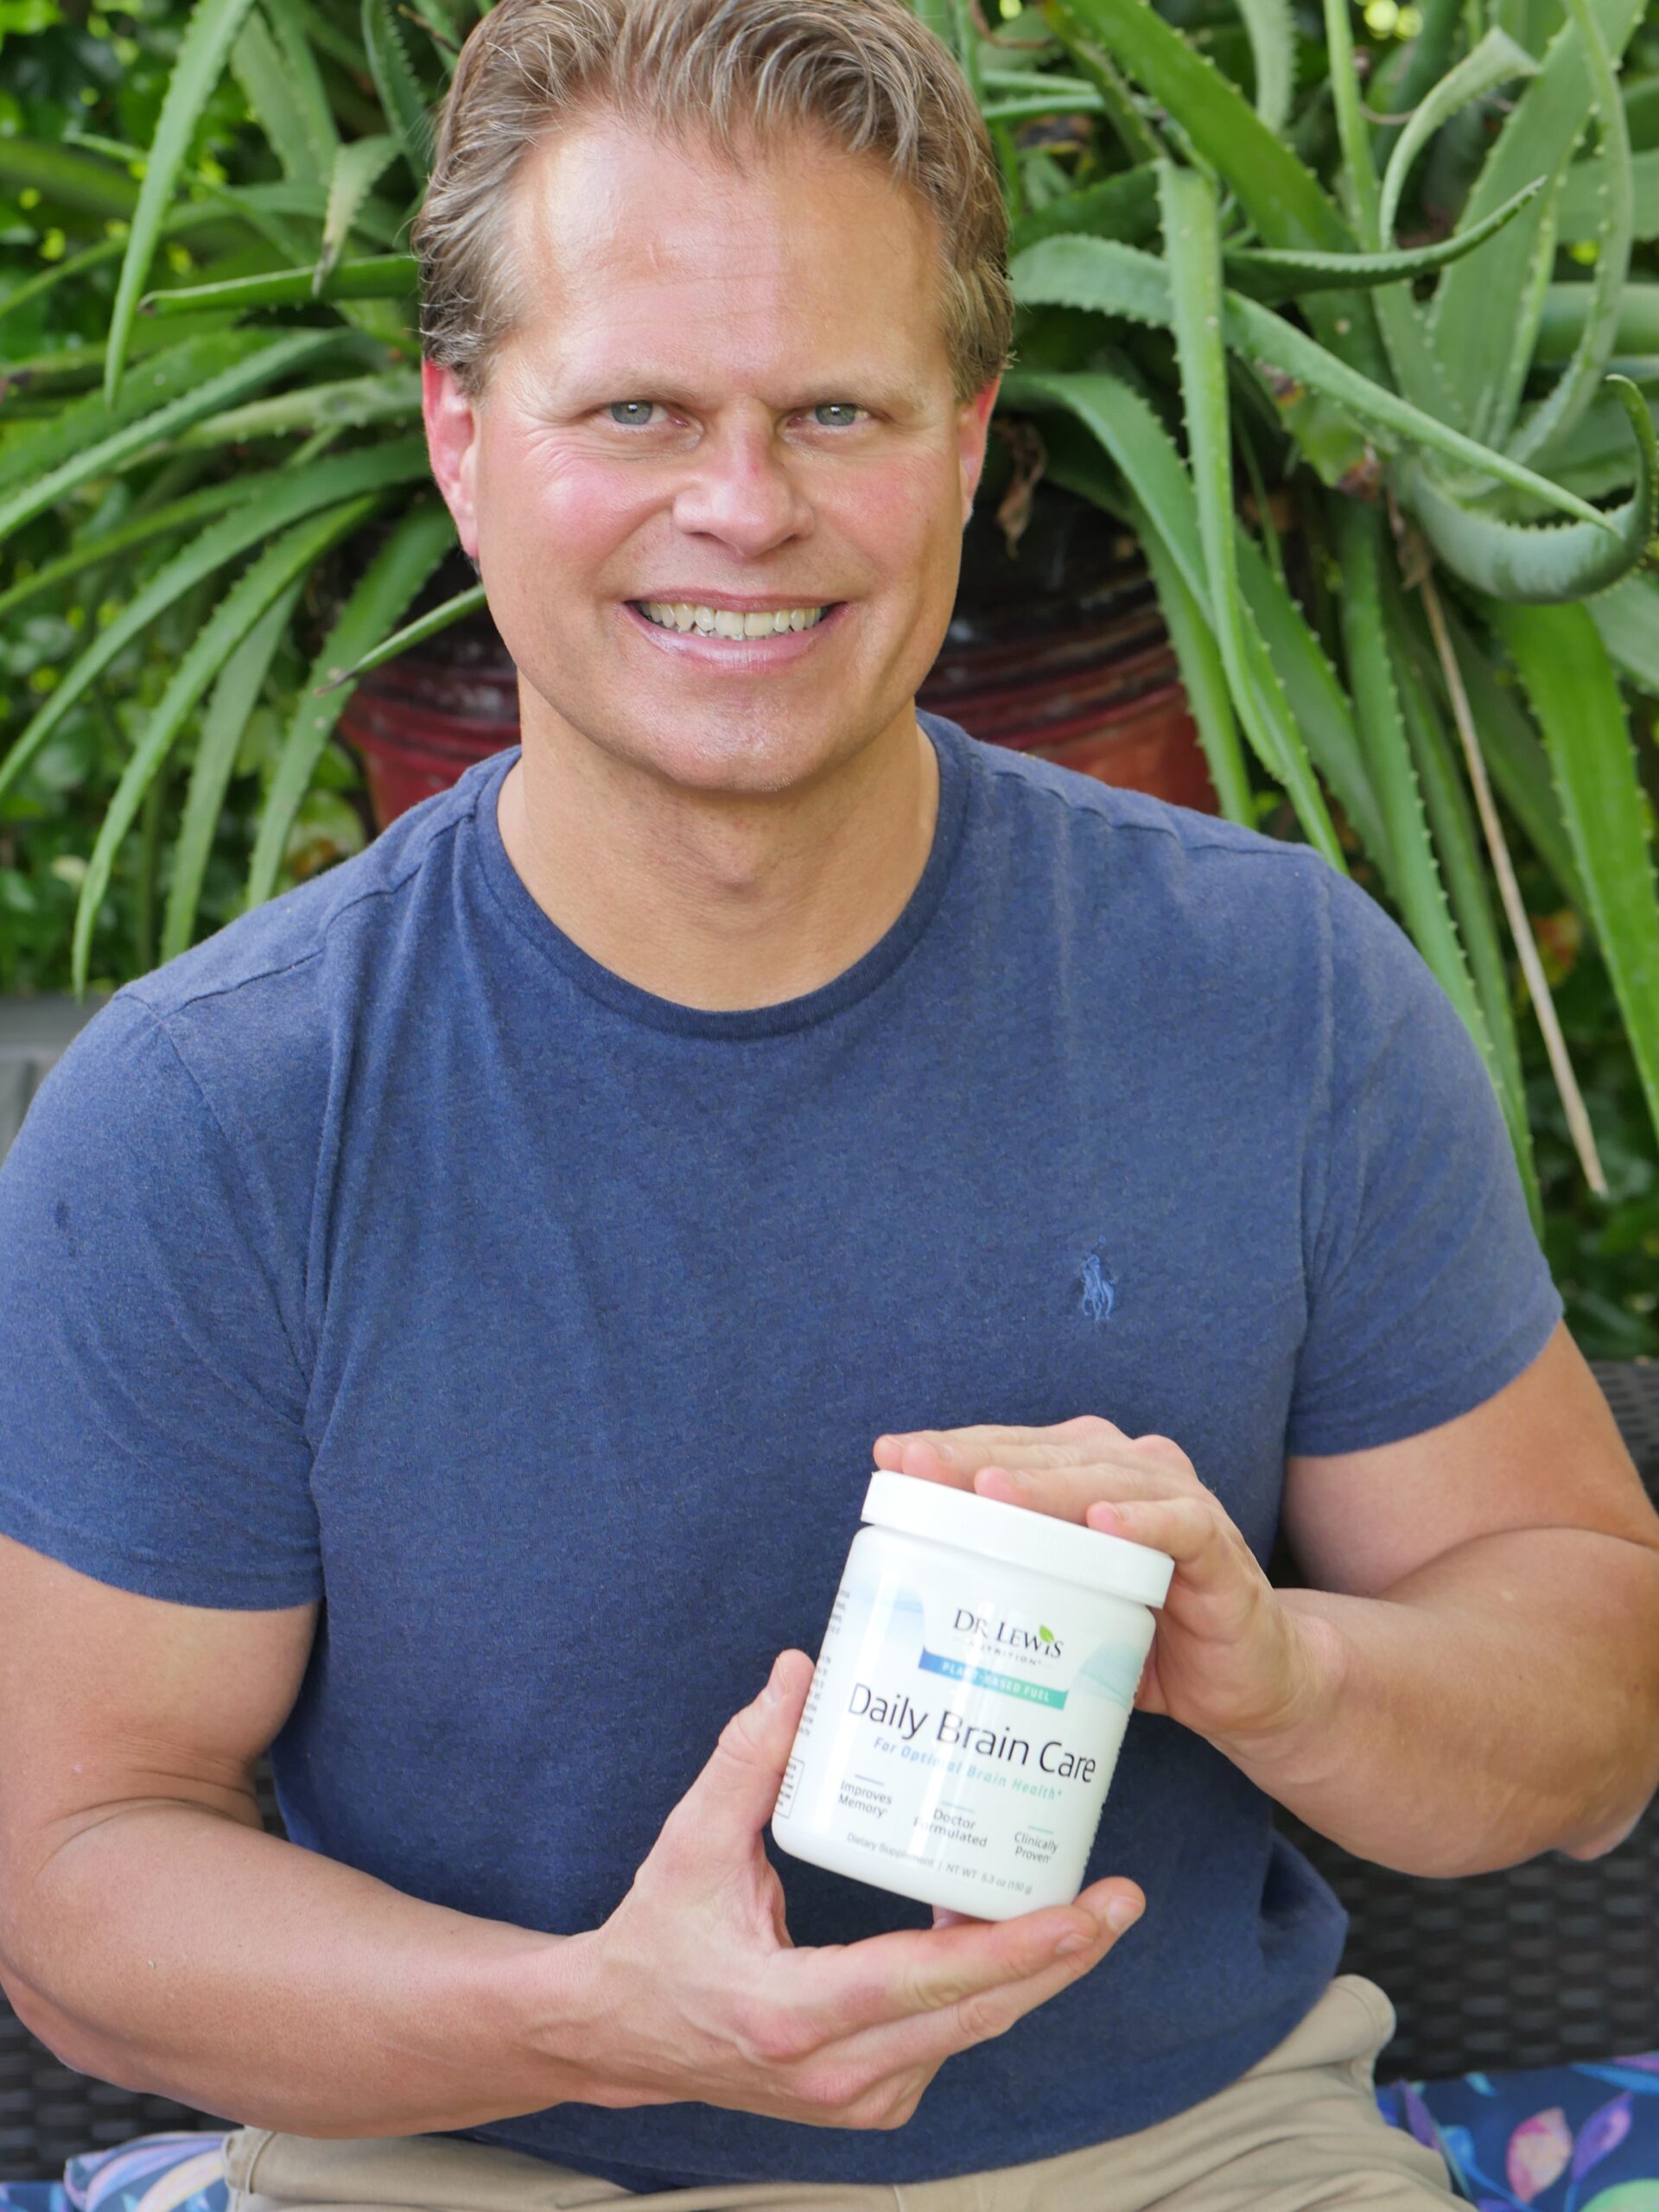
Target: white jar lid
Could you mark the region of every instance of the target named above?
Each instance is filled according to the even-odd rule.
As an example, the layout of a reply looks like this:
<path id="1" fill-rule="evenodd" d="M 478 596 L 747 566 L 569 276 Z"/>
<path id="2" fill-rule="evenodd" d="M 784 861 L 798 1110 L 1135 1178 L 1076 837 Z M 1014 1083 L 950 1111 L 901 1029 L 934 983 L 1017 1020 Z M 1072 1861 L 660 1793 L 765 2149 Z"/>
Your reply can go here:
<path id="1" fill-rule="evenodd" d="M 1035 1510 L 902 1473 L 878 1471 L 871 1478 L 861 1513 L 861 1520 L 925 1539 L 931 1539 L 1154 1608 L 1163 1605 L 1173 1575 L 1173 1560 L 1164 1553 Z"/>

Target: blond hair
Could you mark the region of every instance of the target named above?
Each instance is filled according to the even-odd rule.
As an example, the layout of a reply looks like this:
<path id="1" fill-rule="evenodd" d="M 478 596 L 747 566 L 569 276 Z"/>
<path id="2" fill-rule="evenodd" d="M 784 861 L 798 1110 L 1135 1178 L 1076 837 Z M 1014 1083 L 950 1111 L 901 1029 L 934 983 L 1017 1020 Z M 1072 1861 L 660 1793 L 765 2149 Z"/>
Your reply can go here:
<path id="1" fill-rule="evenodd" d="M 939 243 L 939 315 L 958 404 L 980 392 L 1011 360 L 1014 306 L 1007 271 L 1008 226 L 1000 171 L 983 119 L 953 54 L 900 0 L 499 0 L 467 38 L 439 121 L 431 182 L 410 236 L 421 270 L 423 351 L 475 397 L 483 390 L 493 351 L 514 326 L 515 306 L 506 226 L 512 186 L 525 155 L 551 131 L 604 111 L 645 133 L 709 149 L 741 176 L 750 151 L 783 150 L 805 128 L 846 154 L 875 156 L 934 217 Z"/>

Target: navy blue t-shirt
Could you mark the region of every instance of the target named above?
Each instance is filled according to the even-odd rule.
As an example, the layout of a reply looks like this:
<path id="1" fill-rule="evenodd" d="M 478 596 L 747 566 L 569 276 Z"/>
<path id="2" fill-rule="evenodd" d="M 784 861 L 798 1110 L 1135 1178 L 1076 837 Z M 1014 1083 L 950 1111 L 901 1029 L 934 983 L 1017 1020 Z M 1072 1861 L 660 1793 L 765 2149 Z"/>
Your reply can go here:
<path id="1" fill-rule="evenodd" d="M 418 1897 L 543 1931 L 593 1929 L 615 1909 L 668 1815 L 785 1646 L 817 1650 L 882 1431 L 976 1423 L 1052 1424 L 1088 1411 L 1179 1440 L 1261 1556 L 1274 1542 L 1286 1453 L 1342 1453 L 1433 1428 L 1489 1398 L 1535 1359 L 1561 1316 L 1487 1075 L 1456 1014 L 1402 931 L 1313 852 L 988 746 L 923 713 L 942 775 L 931 855 L 906 909 L 874 947 L 823 988 L 753 1010 L 694 1011 L 620 980 L 551 924 L 506 856 L 494 803 L 515 752 L 483 762 L 342 864 L 116 994 L 49 1075 L 0 1174 L 0 1529 L 107 1584 L 183 1604 L 264 1609 L 322 1600 L 315 1652 L 271 1763 L 293 1838 Z M 1103 1965 L 993 2040 L 948 2059 L 901 2131 L 818 2128 L 687 2101 L 618 2110 L 574 2102 L 469 2133 L 640 2189 L 768 2180 L 904 2183 L 1052 2157 L 1159 2122 L 1232 2082 L 1308 2012 L 1338 1967 L 1345 1920 L 1332 1893 L 1270 1829 L 1268 1801 L 1220 1753 L 1164 1717 L 1134 1715 L 1089 1867 L 1142 1885 L 1146 1916 Z M 929 1909 L 787 1858 L 767 1838 L 799 1945 L 929 1924 Z"/>

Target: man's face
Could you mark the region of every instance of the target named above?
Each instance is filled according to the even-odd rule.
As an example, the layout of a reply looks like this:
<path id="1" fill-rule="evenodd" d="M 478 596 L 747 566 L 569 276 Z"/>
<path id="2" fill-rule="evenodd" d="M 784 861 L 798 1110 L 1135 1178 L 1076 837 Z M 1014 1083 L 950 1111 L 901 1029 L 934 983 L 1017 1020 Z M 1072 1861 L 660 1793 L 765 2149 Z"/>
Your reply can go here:
<path id="1" fill-rule="evenodd" d="M 913 699 L 948 626 L 996 385 L 959 407 L 938 320 L 933 238 L 925 209 L 888 184 L 879 167 L 805 142 L 741 180 L 716 162 L 654 143 L 605 114 L 528 157 L 508 211 L 528 310 L 493 359 L 486 394 L 468 404 L 448 372 L 427 365 L 427 416 L 435 465 L 467 550 L 480 563 L 493 618 L 524 681 L 526 745 L 562 724 L 610 754 L 684 787 L 762 794 L 801 785 L 913 717 Z M 820 626 L 764 644 L 680 636 L 651 626 L 634 602 L 713 598 L 804 609 L 841 603 Z"/>

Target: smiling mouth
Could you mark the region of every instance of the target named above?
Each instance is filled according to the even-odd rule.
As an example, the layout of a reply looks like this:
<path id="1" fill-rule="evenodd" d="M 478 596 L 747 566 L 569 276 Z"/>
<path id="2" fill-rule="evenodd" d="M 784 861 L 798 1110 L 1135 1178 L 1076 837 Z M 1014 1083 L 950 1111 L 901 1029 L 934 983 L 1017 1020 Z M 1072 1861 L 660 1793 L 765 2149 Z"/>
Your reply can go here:
<path id="1" fill-rule="evenodd" d="M 810 619 L 798 625 L 789 623 L 737 637 L 710 624 L 706 626 L 695 620 L 683 627 L 677 622 L 665 622 L 651 614 L 650 607 L 665 603 L 630 601 L 625 603 L 643 620 L 672 636 L 691 637 L 715 642 L 745 645 L 766 644 L 773 639 L 802 635 L 825 625 L 843 602 L 823 602 L 817 605 Z M 741 620 L 743 610 L 714 610 L 717 617 L 736 615 Z"/>

